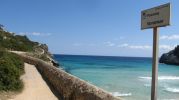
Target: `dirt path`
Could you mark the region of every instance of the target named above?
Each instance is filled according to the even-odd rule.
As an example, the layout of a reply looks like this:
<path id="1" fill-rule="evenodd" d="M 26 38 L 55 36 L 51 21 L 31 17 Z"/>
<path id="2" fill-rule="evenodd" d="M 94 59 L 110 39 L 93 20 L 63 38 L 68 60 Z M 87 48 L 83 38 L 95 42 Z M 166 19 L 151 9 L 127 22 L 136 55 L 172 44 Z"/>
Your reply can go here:
<path id="1" fill-rule="evenodd" d="M 39 72 L 37 70 L 35 66 L 25 63 L 25 73 L 22 77 L 23 83 L 24 81 L 24 90 L 19 94 L 14 97 L 15 98 L 10 100 L 58 100 L 58 99 L 52 92 L 46 83 L 43 79 Z"/>

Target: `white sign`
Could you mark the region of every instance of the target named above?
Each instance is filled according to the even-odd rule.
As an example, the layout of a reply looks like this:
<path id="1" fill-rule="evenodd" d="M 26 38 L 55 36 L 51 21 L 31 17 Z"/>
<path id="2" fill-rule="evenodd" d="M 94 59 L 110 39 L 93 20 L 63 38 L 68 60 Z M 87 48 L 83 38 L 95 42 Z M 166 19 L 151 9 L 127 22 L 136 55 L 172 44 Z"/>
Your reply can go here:
<path id="1" fill-rule="evenodd" d="M 160 6 L 145 10 L 141 12 L 141 29 L 145 29 L 149 28 L 160 27 L 170 25 L 170 3 L 168 3 Z"/>

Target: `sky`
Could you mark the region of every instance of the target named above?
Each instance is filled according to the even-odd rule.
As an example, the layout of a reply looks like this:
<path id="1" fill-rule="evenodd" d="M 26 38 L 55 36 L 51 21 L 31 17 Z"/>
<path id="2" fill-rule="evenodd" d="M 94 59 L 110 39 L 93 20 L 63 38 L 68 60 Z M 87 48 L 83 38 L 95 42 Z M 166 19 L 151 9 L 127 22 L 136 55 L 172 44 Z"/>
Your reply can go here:
<path id="1" fill-rule="evenodd" d="M 172 6 L 171 14 L 171 25 L 166 27 L 161 27 L 159 30 L 160 37 L 159 40 L 159 49 L 160 55 L 169 51 L 175 47 L 179 42 L 179 22 L 177 19 L 179 16 L 178 10 L 179 8 L 179 0 L 0 0 L 0 24 L 3 24 L 8 31 L 18 34 L 22 35 L 26 35 L 32 40 L 47 44 L 51 53 L 56 54 L 62 54 L 85 55 L 94 55 L 117 56 L 124 56 L 147 57 L 151 57 L 152 55 L 153 33 L 152 29 L 141 30 L 141 11 L 146 9 L 170 2 Z"/>

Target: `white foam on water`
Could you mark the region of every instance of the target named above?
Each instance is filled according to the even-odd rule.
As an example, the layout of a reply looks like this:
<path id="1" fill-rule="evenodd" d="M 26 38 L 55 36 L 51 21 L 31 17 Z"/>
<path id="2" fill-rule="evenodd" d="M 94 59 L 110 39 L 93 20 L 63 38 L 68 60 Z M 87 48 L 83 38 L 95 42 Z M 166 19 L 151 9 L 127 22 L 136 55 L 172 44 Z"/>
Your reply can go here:
<path id="1" fill-rule="evenodd" d="M 174 93 L 179 93 L 179 88 L 173 88 L 167 87 L 163 90 Z"/>
<path id="2" fill-rule="evenodd" d="M 139 79 L 144 79 L 151 80 L 151 77 L 139 77 Z"/>
<path id="3" fill-rule="evenodd" d="M 145 87 L 151 87 L 151 84 L 144 84 Z"/>
<path id="4" fill-rule="evenodd" d="M 131 93 L 122 93 L 116 92 L 112 92 L 111 94 L 116 97 L 122 97 L 131 96 L 133 94 Z"/>
<path id="5" fill-rule="evenodd" d="M 160 76 L 159 75 L 158 80 L 179 80 L 179 77 L 177 76 Z M 151 80 L 153 78 L 149 77 L 138 77 L 141 79 Z"/>

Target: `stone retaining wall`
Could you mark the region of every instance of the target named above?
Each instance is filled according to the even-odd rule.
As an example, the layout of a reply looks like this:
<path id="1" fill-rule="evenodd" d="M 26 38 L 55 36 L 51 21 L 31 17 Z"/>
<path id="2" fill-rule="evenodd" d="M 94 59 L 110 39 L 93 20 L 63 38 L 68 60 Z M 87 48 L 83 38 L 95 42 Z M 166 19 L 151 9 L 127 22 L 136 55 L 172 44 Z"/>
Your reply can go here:
<path id="1" fill-rule="evenodd" d="M 66 100 L 121 100 L 118 98 L 113 96 L 107 92 L 91 84 L 87 83 L 87 82 L 80 79 L 66 72 L 48 64 L 45 62 L 39 59 L 35 58 L 25 55 L 21 54 L 18 54 L 24 61 L 30 64 L 35 65 L 37 69 L 38 69 L 41 74 L 51 86 L 53 86 L 56 91 L 60 96 L 61 94 L 61 99 Z"/>

